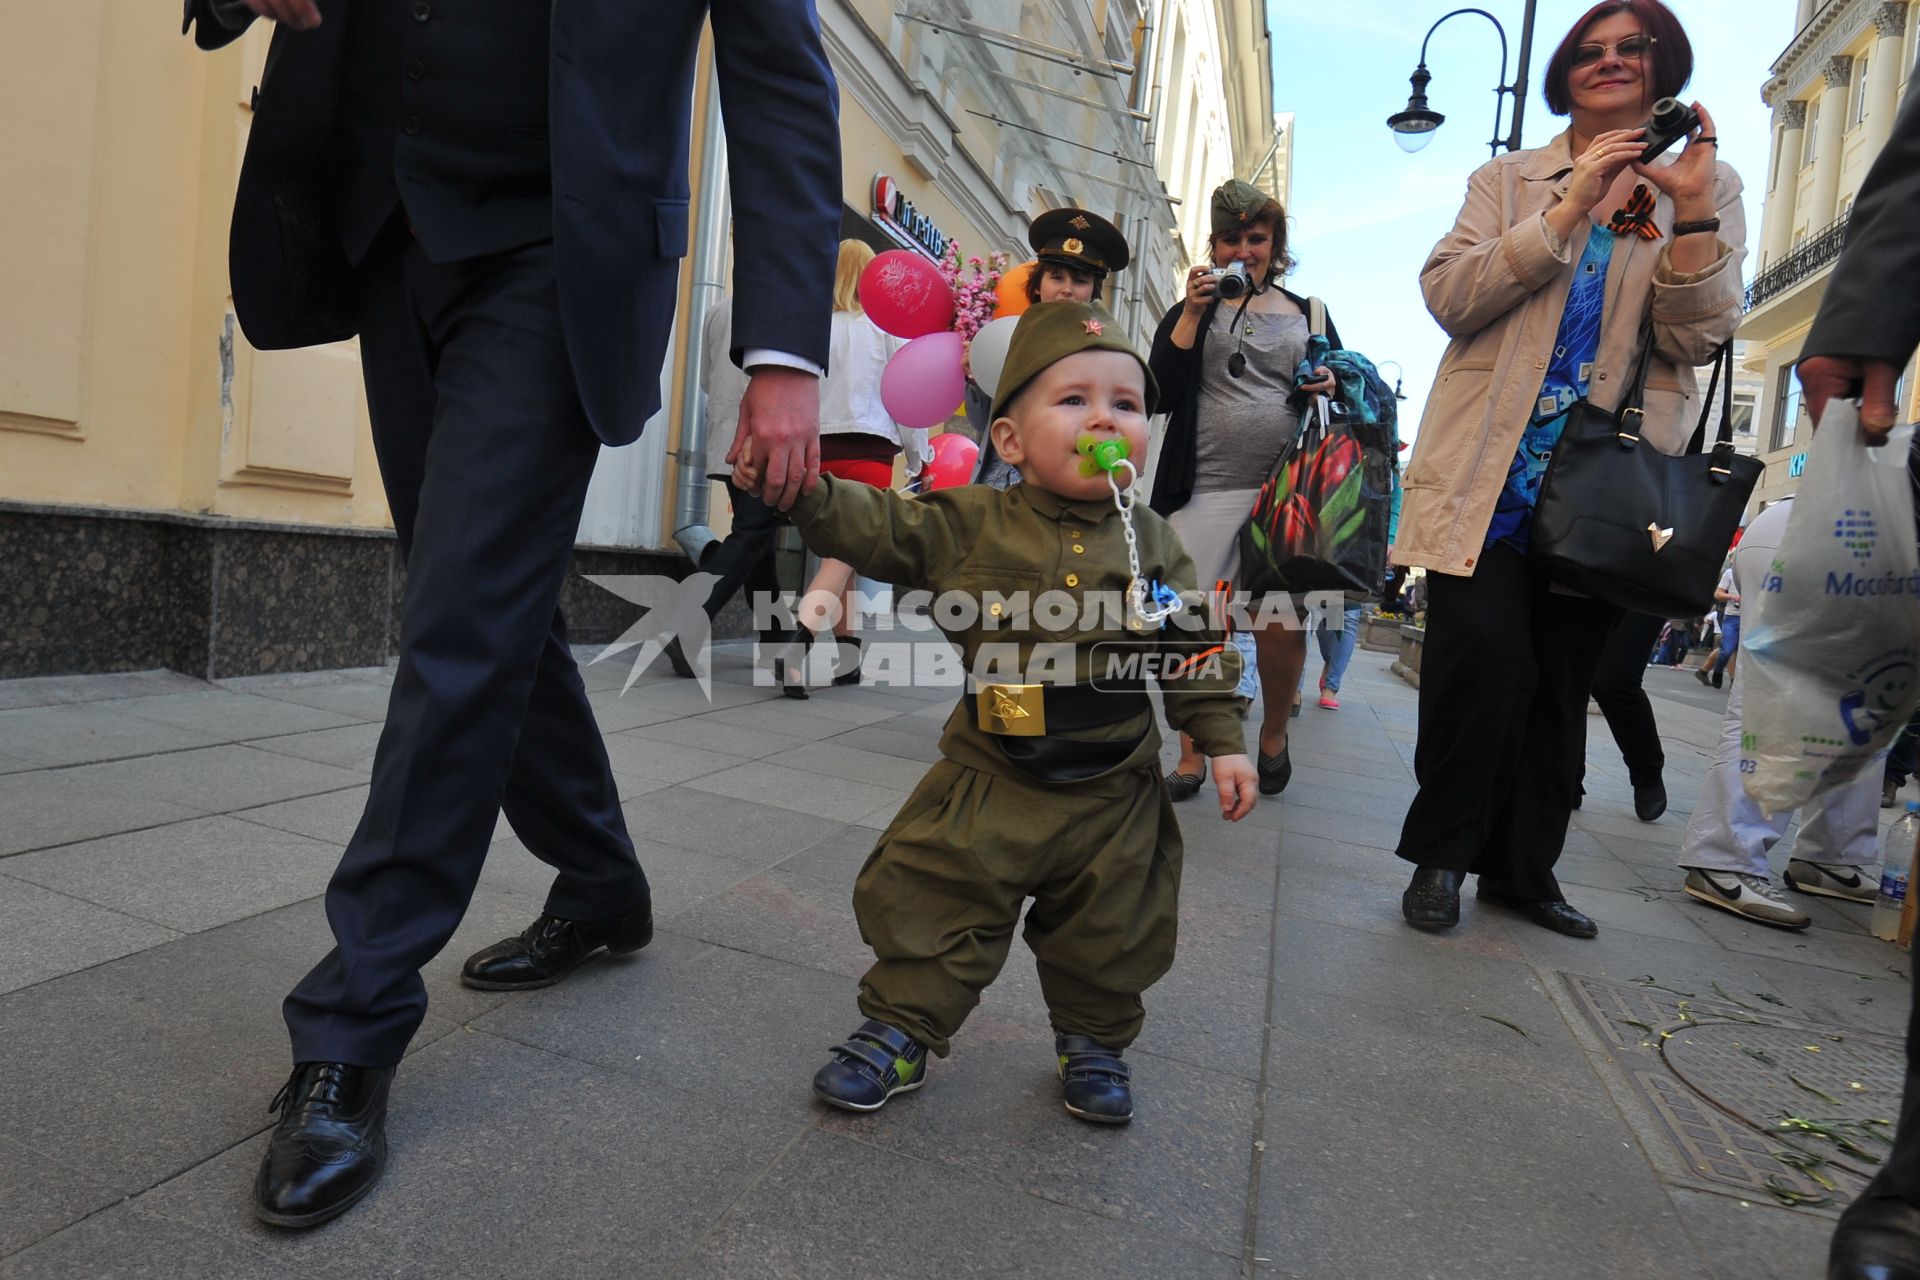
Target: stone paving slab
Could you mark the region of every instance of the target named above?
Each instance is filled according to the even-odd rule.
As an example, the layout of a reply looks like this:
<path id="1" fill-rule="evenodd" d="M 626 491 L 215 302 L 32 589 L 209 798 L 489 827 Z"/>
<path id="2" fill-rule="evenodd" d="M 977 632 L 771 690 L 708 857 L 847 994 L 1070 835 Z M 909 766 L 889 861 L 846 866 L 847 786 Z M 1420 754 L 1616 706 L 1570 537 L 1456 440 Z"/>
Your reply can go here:
<path id="1" fill-rule="evenodd" d="M 1097 1276 L 1107 1280 L 1158 1280 L 1165 1277 L 1222 1280 L 1242 1274 L 1237 1256 L 1188 1245 L 1131 1225 L 1074 1210 L 1002 1185 L 953 1174 L 952 1170 L 830 1133 L 810 1132 L 721 1219 L 675 1276 L 691 1280 L 763 1280 L 768 1277 L 848 1277 L 892 1274 L 907 1254 L 944 1280 L 1055 1280 L 1068 1276 Z M 1092 1164 L 1097 1146 L 1080 1152 Z"/>
<path id="2" fill-rule="evenodd" d="M 0 710 L 86 702 L 178 692 L 193 692 L 208 688 L 207 682 L 163 669 L 140 672 L 24 678 L 0 682 Z"/>
<path id="3" fill-rule="evenodd" d="M 16 1143 L 0 1138 L 0 1203 L 7 1210 L 0 1214 L 0 1259 L 24 1249 L 63 1227 L 113 1204 L 120 1197 L 88 1174 L 48 1159 Z M 0 1262 L 0 1274 L 11 1274 L 11 1258 Z"/>
<path id="4" fill-rule="evenodd" d="M 135 1201 L 135 1208 L 269 1254 L 283 1274 L 516 1276 L 555 1274 L 666 1277 L 710 1224 L 804 1128 L 803 1119 L 774 1120 L 671 1088 L 481 1034 L 461 1032 L 419 1051 L 396 1080 L 389 1131 L 394 1155 L 381 1187 L 347 1218 L 303 1234 L 277 1231 L 256 1223 L 246 1198 L 233 1190 L 249 1181 L 260 1154 L 255 1143 L 237 1146 Z"/>
<path id="5" fill-rule="evenodd" d="M 344 726 L 250 740 L 248 746 L 330 765 L 367 775 L 371 773 L 375 753 L 383 725 L 366 722 L 354 722 Z"/>
<path id="6" fill-rule="evenodd" d="M 209 746 L 221 740 L 217 737 L 114 712 L 96 703 L 70 703 L 0 711 L 0 742 L 10 754 L 42 768 L 167 753 L 184 747 Z"/>
<path id="7" fill-rule="evenodd" d="M 81 766 L 60 771 L 61 781 L 97 792 L 125 795 L 184 807 L 203 813 L 226 812 L 357 785 L 365 780 L 358 772 L 238 744 L 230 744 Z"/>
<path id="8" fill-rule="evenodd" d="M 147 920 L 139 919 L 0 873 L 0 993 L 12 991 L 143 950 L 180 936 L 178 932 Z"/>
<path id="9" fill-rule="evenodd" d="M 90 786 L 78 770 L 40 770 L 0 776 L 0 813 L 6 817 L 0 825 L 0 859 L 16 853 L 175 822 L 202 815 L 200 810 L 124 790 Z"/>
<path id="10" fill-rule="evenodd" d="M 269 804 L 234 810 L 230 815 L 240 820 L 308 836 L 344 848 L 356 829 L 365 808 L 370 787 L 365 783 Z"/>
<path id="11" fill-rule="evenodd" d="M 5 873 L 81 900 L 184 933 L 192 933 L 312 897 L 323 891 L 341 852 L 332 844 L 220 816 L 189 821 L 18 856 L 5 861 Z"/>
<path id="12" fill-rule="evenodd" d="M 332 728 L 359 722 L 355 718 L 285 700 L 213 687 L 196 691 L 154 695 L 90 704 L 95 710 L 167 725 L 212 739 L 229 742 Z"/>

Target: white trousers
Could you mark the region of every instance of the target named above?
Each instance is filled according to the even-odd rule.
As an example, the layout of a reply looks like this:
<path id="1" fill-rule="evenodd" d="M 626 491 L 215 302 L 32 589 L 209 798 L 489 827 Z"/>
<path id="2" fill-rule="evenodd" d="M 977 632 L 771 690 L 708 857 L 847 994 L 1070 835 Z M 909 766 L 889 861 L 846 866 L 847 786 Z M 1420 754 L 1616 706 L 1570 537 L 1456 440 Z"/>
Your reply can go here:
<path id="1" fill-rule="evenodd" d="M 1739 770 L 1744 664 L 1736 667 L 1717 754 L 1702 784 L 1700 799 L 1689 820 L 1678 859 L 1679 866 L 1769 876 L 1769 852 L 1783 835 L 1794 813 L 1787 809 L 1768 819 L 1745 791 Z M 1818 795 L 1807 803 L 1791 856 L 1818 863 L 1866 866 L 1878 861 L 1879 798 L 1883 768 L 1871 763 L 1853 782 Z"/>

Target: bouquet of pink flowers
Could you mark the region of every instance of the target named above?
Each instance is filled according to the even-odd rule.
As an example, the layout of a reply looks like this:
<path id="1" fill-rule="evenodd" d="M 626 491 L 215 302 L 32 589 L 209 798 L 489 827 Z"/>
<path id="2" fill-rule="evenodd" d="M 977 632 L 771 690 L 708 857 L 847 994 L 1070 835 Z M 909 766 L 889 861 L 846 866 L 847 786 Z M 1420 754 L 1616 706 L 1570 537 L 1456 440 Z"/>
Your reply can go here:
<path id="1" fill-rule="evenodd" d="M 1005 252 L 995 252 L 984 258 L 973 256 L 962 259 L 960 241 L 950 240 L 940 266 L 941 274 L 954 293 L 955 313 L 952 328 L 965 343 L 970 343 L 975 334 L 992 318 L 998 304 L 996 289 L 1011 260 Z"/>

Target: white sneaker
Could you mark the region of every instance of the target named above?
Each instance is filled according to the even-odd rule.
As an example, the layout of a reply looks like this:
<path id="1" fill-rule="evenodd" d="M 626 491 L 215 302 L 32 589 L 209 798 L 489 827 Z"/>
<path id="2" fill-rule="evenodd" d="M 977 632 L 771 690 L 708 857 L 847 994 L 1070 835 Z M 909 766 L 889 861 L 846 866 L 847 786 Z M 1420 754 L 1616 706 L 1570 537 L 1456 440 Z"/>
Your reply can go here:
<path id="1" fill-rule="evenodd" d="M 1684 889 L 1688 895 L 1732 913 L 1763 923 L 1789 929 L 1802 929 L 1811 925 L 1811 918 L 1788 903 L 1767 877 L 1742 873 L 1688 868 Z"/>
<path id="2" fill-rule="evenodd" d="M 1873 903 L 1877 895 L 1877 882 L 1862 874 L 1863 867 L 1849 864 L 1823 864 L 1795 858 L 1789 860 L 1784 876 L 1787 886 L 1799 892 L 1861 903 Z"/>

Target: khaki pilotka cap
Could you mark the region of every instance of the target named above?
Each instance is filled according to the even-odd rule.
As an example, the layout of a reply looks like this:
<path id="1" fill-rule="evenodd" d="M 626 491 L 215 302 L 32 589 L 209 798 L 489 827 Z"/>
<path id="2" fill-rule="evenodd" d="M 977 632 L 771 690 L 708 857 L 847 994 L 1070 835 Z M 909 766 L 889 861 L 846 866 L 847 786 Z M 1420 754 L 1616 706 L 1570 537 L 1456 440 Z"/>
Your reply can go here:
<path id="1" fill-rule="evenodd" d="M 1241 228 L 1251 224 L 1258 211 L 1274 198 L 1270 194 L 1248 183 L 1237 180 L 1229 180 L 1214 191 L 1211 202 L 1212 231 L 1216 234 Z"/>
<path id="2" fill-rule="evenodd" d="M 1003 417 L 1010 402 L 1041 372 L 1063 358 L 1087 350 L 1108 350 L 1126 353 L 1140 363 L 1145 378 L 1146 404 L 1143 411 L 1151 415 L 1159 392 L 1147 363 L 1123 336 L 1119 324 L 1105 308 L 1089 303 L 1061 301 L 1030 306 L 1020 317 L 1004 363 L 991 417 Z"/>

